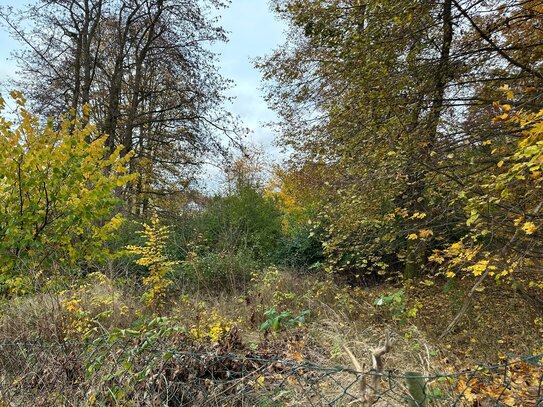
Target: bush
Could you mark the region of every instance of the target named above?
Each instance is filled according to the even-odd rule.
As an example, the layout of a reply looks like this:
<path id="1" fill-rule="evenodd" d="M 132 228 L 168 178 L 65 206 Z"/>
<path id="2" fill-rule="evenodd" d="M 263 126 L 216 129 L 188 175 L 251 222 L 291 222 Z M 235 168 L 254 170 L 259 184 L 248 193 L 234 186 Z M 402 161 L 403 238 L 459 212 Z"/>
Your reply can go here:
<path id="1" fill-rule="evenodd" d="M 4 100 L 0 97 L 0 205 L 2 209 L 0 220 L 0 256 L 2 260 L 0 279 L 0 291 L 14 296 L 27 290 L 18 283 L 42 273 L 46 265 L 51 269 L 60 265 L 76 266 L 83 262 L 104 260 L 110 254 L 105 245 L 124 220 L 120 215 L 113 215 L 119 202 L 114 193 L 116 189 L 125 185 L 134 175 L 126 175 L 127 170 L 125 166 L 129 157 L 120 158 L 120 148 L 112 152 L 105 146 L 106 136 L 100 136 L 86 118 L 80 119 L 67 117 L 56 126 L 51 119 L 45 124 L 25 109 L 25 100 L 19 93 L 11 92 L 17 106 L 13 122 L 7 119 Z"/>
<path id="2" fill-rule="evenodd" d="M 224 197 L 216 197 L 212 199 L 201 219 L 201 225 L 205 241 L 211 251 L 232 253 L 241 250 L 258 260 L 269 261 L 273 256 L 282 233 L 281 222 L 281 213 L 275 206 L 272 200 L 264 197 L 255 189 L 250 187 L 243 187 L 236 194 Z"/>
<path id="3" fill-rule="evenodd" d="M 242 251 L 232 253 L 220 253 L 210 252 L 200 255 L 194 254 L 188 257 L 182 264 L 182 271 L 185 278 L 191 282 L 208 288 L 217 289 L 228 289 L 233 290 L 244 287 L 249 280 L 252 273 L 259 269 L 259 263 L 253 259 L 251 255 Z"/>
<path id="4" fill-rule="evenodd" d="M 299 227 L 292 234 L 283 237 L 279 243 L 275 254 L 276 262 L 282 265 L 299 269 L 307 269 L 319 264 L 324 261 L 324 257 L 322 249 L 322 243 L 313 235 L 308 227 Z"/>
<path id="5" fill-rule="evenodd" d="M 151 219 L 150 224 L 144 224 L 144 230 L 140 233 L 146 237 L 145 245 L 140 246 L 130 245 L 125 248 L 131 253 L 140 256 L 135 262 L 138 265 L 147 267 L 149 271 L 148 275 L 142 280 L 147 289 L 144 295 L 144 300 L 147 305 L 154 308 L 158 308 L 164 305 L 167 296 L 168 288 L 172 283 L 168 276 L 173 272 L 173 267 L 177 262 L 169 260 L 165 250 L 170 231 L 168 226 L 160 225 L 159 217 L 155 214 Z"/>

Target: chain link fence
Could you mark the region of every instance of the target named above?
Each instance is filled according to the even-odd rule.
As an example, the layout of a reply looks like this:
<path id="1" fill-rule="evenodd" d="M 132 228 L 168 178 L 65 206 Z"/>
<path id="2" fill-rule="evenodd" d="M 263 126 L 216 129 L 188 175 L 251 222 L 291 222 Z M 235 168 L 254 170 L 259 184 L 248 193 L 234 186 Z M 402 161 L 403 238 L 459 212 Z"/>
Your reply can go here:
<path id="1" fill-rule="evenodd" d="M 220 354 L 151 347 L 143 343 L 133 346 L 118 344 L 87 344 L 76 342 L 54 343 L 3 341 L 0 345 L 0 407 L 17 406 L 258 406 L 263 407 L 296 406 L 362 406 L 366 405 L 387 406 L 543 406 L 542 382 L 543 378 L 542 354 L 521 358 L 512 358 L 499 365 L 481 366 L 472 370 L 445 374 L 425 375 L 393 371 L 377 372 L 373 370 L 358 371 L 338 366 L 325 366 L 276 358 L 271 355 L 247 355 Z M 373 396 L 369 402 L 364 394 L 370 382 L 377 385 L 372 388 Z M 379 380 L 367 380 L 377 375 Z"/>

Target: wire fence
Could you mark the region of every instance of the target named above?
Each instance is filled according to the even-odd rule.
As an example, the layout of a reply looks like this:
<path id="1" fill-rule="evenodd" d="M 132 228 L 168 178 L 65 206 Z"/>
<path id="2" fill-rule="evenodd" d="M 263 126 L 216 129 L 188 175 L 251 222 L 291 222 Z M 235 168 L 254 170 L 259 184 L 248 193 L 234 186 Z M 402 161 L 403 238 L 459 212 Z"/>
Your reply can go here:
<path id="1" fill-rule="evenodd" d="M 480 366 L 472 370 L 447 374 L 423 375 L 407 372 L 366 370 L 362 372 L 339 366 L 325 366 L 277 358 L 272 355 L 245 355 L 221 354 L 149 347 L 145 343 L 129 346 L 118 343 L 109 344 L 59 343 L 0 341 L 0 407 L 17 406 L 253 406 L 268 407 L 291 406 L 426 406 L 543 406 L 542 384 L 543 380 L 542 354 L 521 358 L 511 358 L 498 365 Z M 367 399 L 368 383 L 372 383 L 372 397 Z M 377 376 L 378 380 L 367 380 Z"/>

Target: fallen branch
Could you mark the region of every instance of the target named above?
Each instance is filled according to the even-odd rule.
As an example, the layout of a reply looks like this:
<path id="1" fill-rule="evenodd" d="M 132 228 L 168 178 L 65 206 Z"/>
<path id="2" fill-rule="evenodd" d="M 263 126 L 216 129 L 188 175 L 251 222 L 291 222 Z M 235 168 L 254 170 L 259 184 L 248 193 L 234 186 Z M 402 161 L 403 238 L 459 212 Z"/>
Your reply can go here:
<path id="1" fill-rule="evenodd" d="M 379 347 L 372 351 L 372 371 L 362 375 L 360 385 L 361 397 L 354 402 L 360 402 L 362 407 L 369 407 L 373 405 L 376 400 L 380 386 L 381 375 L 383 371 L 383 362 L 382 357 L 391 350 L 392 342 L 389 333 L 387 332 L 384 339 L 380 342 Z M 343 347 L 351 360 L 355 368 L 359 372 L 364 372 L 363 367 L 358 360 L 347 346 L 343 344 Z M 368 376 L 370 376 L 369 381 L 368 385 Z"/>

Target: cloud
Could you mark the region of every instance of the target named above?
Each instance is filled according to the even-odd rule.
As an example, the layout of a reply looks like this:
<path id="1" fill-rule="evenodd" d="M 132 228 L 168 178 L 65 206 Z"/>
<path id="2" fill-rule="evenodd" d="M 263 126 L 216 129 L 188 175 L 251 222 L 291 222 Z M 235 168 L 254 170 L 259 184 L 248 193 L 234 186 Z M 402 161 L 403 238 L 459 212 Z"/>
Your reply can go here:
<path id="1" fill-rule="evenodd" d="M 282 158 L 278 148 L 274 144 L 274 134 L 271 129 L 265 126 L 266 123 L 275 121 L 278 117 L 266 106 L 261 89 L 261 73 L 255 69 L 251 60 L 257 57 L 266 55 L 283 43 L 285 26 L 282 22 L 278 21 L 269 9 L 266 1 L 244 0 L 234 0 L 230 8 L 223 11 L 221 15 L 220 23 L 229 33 L 229 42 L 224 44 L 217 44 L 211 49 L 220 54 L 219 59 L 220 72 L 225 77 L 234 81 L 234 85 L 227 94 L 235 97 L 234 101 L 226 107 L 234 114 L 239 116 L 245 126 L 253 130 L 248 141 L 260 147 L 269 155 L 277 159 Z"/>

